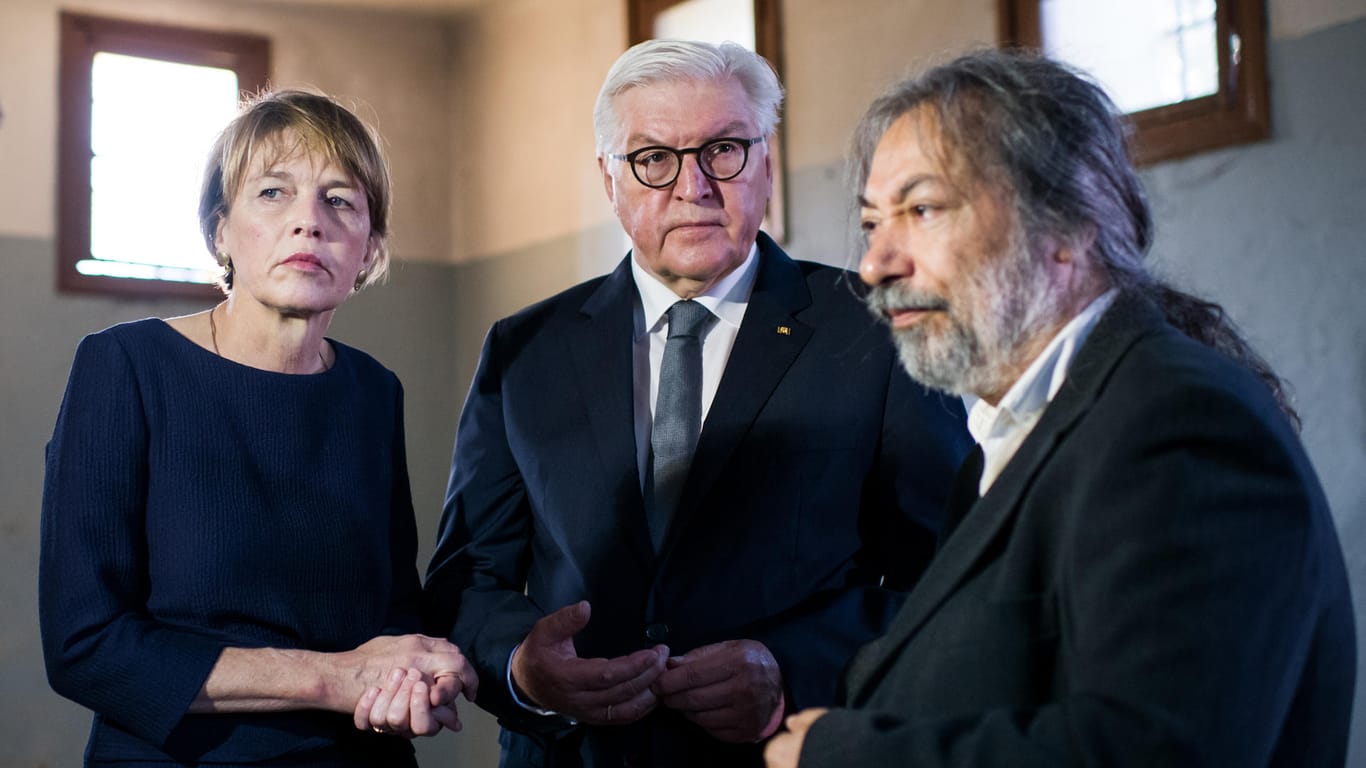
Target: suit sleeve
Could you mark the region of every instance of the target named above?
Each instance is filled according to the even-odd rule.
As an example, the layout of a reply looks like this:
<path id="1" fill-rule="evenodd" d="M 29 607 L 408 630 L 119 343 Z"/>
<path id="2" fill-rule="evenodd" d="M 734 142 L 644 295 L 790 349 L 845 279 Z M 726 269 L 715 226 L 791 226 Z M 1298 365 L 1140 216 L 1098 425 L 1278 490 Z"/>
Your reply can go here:
<path id="1" fill-rule="evenodd" d="M 858 648 L 882 634 L 934 553 L 936 537 L 955 472 L 970 447 L 961 400 L 933 393 L 910 380 L 894 359 L 890 365 L 880 438 L 874 467 L 865 483 L 859 509 L 859 525 L 862 548 L 843 586 L 813 596 L 754 638 L 764 642 L 779 663 L 792 710 L 815 706 L 829 706 L 838 699 L 838 682 L 849 659 Z"/>
<path id="2" fill-rule="evenodd" d="M 164 744 L 195 698 L 223 649 L 218 641 L 151 620 L 145 607 L 150 590 L 145 528 L 149 435 L 137 379 L 126 352 L 110 335 L 88 336 L 78 347 L 53 436 L 47 447 L 39 567 L 39 607 L 44 656 L 50 685 L 60 694 L 111 719 L 149 743 Z"/>
<path id="3" fill-rule="evenodd" d="M 429 633 L 449 637 L 469 659 L 483 682 L 477 703 L 512 727 L 524 730 L 548 727 L 547 719 L 517 706 L 505 684 L 511 652 L 543 614 L 525 595 L 532 523 L 524 481 L 509 443 L 504 419 L 499 349 L 500 325 L 495 325 L 487 336 L 457 430 L 450 477 L 437 542 L 424 589 L 424 613 Z"/>
<path id="4" fill-rule="evenodd" d="M 1095 450 L 1066 463 L 1075 492 L 1057 500 L 1063 524 L 1057 534 L 1062 570 L 1058 596 L 1062 655 L 1054 672 L 1061 695 L 1034 708 L 1004 708 L 912 721 L 896 712 L 837 710 L 820 719 L 806 737 L 800 763 L 805 768 L 899 764 L 923 766 L 1166 765 L 1201 766 L 1268 765 L 1305 669 L 1330 668 L 1350 685 L 1354 675 L 1354 649 L 1344 641 L 1317 647 L 1315 637 L 1326 625 L 1337 639 L 1351 636 L 1350 602 L 1335 534 L 1311 473 L 1280 418 L 1218 390 L 1169 390 L 1153 398 L 1125 399 L 1123 415 L 1107 422 L 1106 434 L 1085 442 Z M 1328 764 L 1342 760 L 1313 758 L 1306 753 L 1291 763 Z M 1347 725 L 1324 721 L 1329 733 Z M 1010 662 L 985 658 L 983 665 Z"/>
<path id="5" fill-rule="evenodd" d="M 913 381 L 897 361 L 892 367 L 877 469 L 860 513 L 872 565 L 881 576 L 884 587 L 905 592 L 912 588 L 933 555 L 955 477 L 974 443 L 966 428 L 966 416 L 961 398 L 932 391 Z"/>

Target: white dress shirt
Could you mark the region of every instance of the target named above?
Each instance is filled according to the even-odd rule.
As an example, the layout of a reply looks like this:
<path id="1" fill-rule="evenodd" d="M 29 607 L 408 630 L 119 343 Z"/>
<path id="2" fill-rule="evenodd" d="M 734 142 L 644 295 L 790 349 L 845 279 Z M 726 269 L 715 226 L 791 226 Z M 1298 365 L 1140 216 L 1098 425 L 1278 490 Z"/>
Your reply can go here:
<path id="1" fill-rule="evenodd" d="M 659 373 L 667 340 L 668 321 L 667 310 L 681 298 L 632 258 L 631 266 L 639 297 L 633 332 L 633 391 L 638 469 L 643 488 L 650 445 L 655 404 L 657 399 Z M 719 319 L 709 324 L 702 334 L 702 418 L 704 424 L 744 316 L 757 274 L 758 256 L 755 244 L 742 264 L 695 299 Z"/>
<path id="2" fill-rule="evenodd" d="M 964 401 L 968 411 L 968 430 L 981 447 L 984 455 L 984 463 L 979 485 L 979 494 L 984 496 L 1038 421 L 1042 413 L 1062 386 L 1075 353 L 1082 346 L 1095 324 L 1117 295 L 1117 291 L 1112 289 L 1096 299 L 1064 326 L 995 406 L 972 395 L 964 395 Z"/>

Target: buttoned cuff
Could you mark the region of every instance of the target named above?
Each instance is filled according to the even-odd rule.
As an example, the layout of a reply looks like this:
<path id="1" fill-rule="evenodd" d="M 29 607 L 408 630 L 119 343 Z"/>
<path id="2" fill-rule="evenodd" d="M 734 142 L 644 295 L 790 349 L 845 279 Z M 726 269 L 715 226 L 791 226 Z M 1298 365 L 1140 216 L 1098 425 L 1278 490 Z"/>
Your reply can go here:
<path id="1" fill-rule="evenodd" d="M 571 725 L 577 725 L 577 720 L 550 709 L 539 707 L 527 702 L 520 696 L 513 681 L 511 664 L 512 659 L 520 645 L 520 642 L 512 650 L 507 661 L 505 677 L 507 689 L 513 702 L 521 709 L 539 715 L 549 717 L 559 717 L 565 720 Z"/>

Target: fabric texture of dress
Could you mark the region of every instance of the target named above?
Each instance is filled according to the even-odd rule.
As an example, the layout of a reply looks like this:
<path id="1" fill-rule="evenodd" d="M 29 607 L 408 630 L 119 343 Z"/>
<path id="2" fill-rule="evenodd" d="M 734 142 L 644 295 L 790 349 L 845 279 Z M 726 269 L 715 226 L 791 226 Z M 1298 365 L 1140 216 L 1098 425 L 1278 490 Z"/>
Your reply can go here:
<path id="1" fill-rule="evenodd" d="M 357 731 L 347 715 L 317 711 L 240 715 L 186 713 L 224 647 L 275 647 L 329 652 L 349 650 L 375 636 L 419 630 L 415 527 L 405 459 L 401 385 L 393 374 L 362 352 L 332 340 L 336 360 L 329 370 L 315 375 L 289 375 L 242 366 L 201 348 L 158 319 L 121 324 L 84 338 L 77 351 L 52 440 L 47 446 L 40 568 L 40 617 L 47 672 L 55 691 L 95 711 L 86 761 L 124 764 L 269 762 L 282 765 L 412 764 L 412 747 L 406 740 Z"/>

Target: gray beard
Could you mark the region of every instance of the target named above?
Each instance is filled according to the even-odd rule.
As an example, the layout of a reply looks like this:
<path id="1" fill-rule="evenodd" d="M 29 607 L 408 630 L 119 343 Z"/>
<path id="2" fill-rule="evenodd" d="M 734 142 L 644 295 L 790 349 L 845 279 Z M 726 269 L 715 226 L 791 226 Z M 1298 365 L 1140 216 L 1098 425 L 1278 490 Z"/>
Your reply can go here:
<path id="1" fill-rule="evenodd" d="M 881 318 L 885 310 L 897 308 L 943 309 L 949 324 L 942 331 L 923 321 L 905 329 L 893 329 L 893 338 L 903 365 L 911 377 L 926 386 L 955 395 L 1005 392 L 1030 361 L 1019 359 L 1027 352 L 1025 343 L 1047 328 L 1058 311 L 1045 271 L 1037 266 L 1027 247 L 1021 242 L 1012 242 L 1010 252 L 969 274 L 956 295 L 942 296 L 894 283 L 874 287 L 867 298 L 870 309 Z"/>

